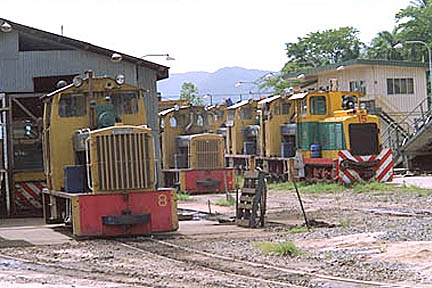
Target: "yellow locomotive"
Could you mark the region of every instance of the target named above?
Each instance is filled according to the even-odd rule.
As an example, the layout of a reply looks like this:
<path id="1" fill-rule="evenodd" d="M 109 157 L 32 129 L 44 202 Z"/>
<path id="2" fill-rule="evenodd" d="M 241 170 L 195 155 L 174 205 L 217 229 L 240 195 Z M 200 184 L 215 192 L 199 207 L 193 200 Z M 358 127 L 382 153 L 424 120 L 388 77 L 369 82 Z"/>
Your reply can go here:
<path id="1" fill-rule="evenodd" d="M 155 163 L 154 144 L 151 131 L 146 125 L 146 119 L 143 90 L 124 83 L 124 76 L 120 75 L 113 79 L 108 77 L 94 78 L 90 71 L 86 78 L 76 77 L 73 83 L 44 96 L 44 110 L 43 139 L 45 159 L 45 171 L 48 188 L 43 191 L 43 205 L 46 222 L 62 222 L 71 223 L 76 236 L 146 235 L 155 232 L 170 231 L 178 229 L 176 198 L 175 191 L 171 189 L 157 189 L 155 183 Z"/>
<path id="2" fill-rule="evenodd" d="M 379 131 L 379 118 L 368 114 L 366 109 L 359 108 L 361 93 L 346 91 L 312 91 L 294 94 L 288 99 L 294 102 L 295 107 L 296 139 L 296 149 L 301 155 L 304 171 L 304 177 L 311 181 L 332 181 L 337 180 L 344 183 L 375 181 L 383 182 L 391 180 L 393 173 L 392 153 L 390 149 L 383 149 Z"/>
<path id="3" fill-rule="evenodd" d="M 247 168 L 249 159 L 254 155 L 257 165 L 276 180 L 285 180 L 291 177 L 303 178 L 309 181 L 338 181 L 346 183 L 372 181 L 388 181 L 392 179 L 393 167 L 392 154 L 390 149 L 383 149 L 379 132 L 379 121 L 377 117 L 368 114 L 366 110 L 360 108 L 360 99 L 362 95 L 356 92 L 344 91 L 308 91 L 310 92 L 274 95 L 259 101 L 252 100 L 239 102 L 227 108 L 228 115 L 227 122 L 228 131 L 227 144 L 227 157 L 236 168 Z M 256 118 L 260 118 L 257 126 Z"/>
<path id="4" fill-rule="evenodd" d="M 164 177 L 166 186 L 177 187 L 181 192 L 190 193 L 220 192 L 234 189 L 235 181 L 235 170 L 225 167 L 224 160 L 224 139 L 223 135 L 215 133 L 217 128 L 215 122 L 218 121 L 214 113 L 201 106 L 178 106 L 162 111 L 159 114 L 161 137 L 162 164 Z"/>

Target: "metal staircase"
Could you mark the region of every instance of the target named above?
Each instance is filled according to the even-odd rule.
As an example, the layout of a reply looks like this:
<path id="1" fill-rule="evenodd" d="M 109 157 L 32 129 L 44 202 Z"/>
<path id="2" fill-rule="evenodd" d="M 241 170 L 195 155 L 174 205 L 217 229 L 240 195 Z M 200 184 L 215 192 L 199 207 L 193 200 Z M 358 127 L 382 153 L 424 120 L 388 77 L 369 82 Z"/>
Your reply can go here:
<path id="1" fill-rule="evenodd" d="M 399 121 L 395 121 L 393 118 L 383 111 L 379 111 L 378 116 L 389 125 L 381 134 L 383 146 L 392 149 L 394 162 L 395 167 L 402 165 L 411 170 L 432 170 L 432 111 L 428 109 L 428 96 L 418 103 L 412 111 L 402 117 Z"/>

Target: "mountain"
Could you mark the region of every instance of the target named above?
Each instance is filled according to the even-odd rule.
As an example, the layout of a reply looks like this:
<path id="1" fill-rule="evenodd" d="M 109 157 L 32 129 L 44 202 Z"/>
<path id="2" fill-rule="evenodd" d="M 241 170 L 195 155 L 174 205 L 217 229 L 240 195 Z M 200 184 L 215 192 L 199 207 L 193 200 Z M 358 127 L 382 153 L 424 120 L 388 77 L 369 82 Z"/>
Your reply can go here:
<path id="1" fill-rule="evenodd" d="M 178 99 L 180 93 L 181 87 L 184 82 L 192 82 L 198 89 L 200 95 L 211 94 L 214 102 L 222 102 L 226 98 L 230 98 L 234 101 L 239 100 L 241 94 L 243 99 L 247 99 L 250 98 L 250 92 L 257 96 L 258 94 L 258 87 L 256 84 L 248 83 L 244 83 L 237 87 L 236 88 L 236 83 L 240 82 L 252 82 L 269 73 L 272 71 L 257 70 L 255 69 L 247 69 L 239 67 L 224 67 L 212 73 L 206 72 L 199 72 L 175 73 L 170 75 L 169 79 L 158 81 L 158 90 L 162 95 L 162 99 Z M 263 94 L 265 91 L 261 91 Z"/>

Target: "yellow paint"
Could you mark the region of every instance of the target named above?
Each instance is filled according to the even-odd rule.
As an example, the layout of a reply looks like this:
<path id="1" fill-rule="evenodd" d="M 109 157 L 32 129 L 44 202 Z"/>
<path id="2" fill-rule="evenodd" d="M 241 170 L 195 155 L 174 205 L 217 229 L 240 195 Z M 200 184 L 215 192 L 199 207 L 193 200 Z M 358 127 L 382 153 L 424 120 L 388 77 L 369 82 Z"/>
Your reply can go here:
<path id="1" fill-rule="evenodd" d="M 228 129 L 227 146 L 227 154 L 243 154 L 243 144 L 245 140 L 242 131 L 246 126 L 251 125 L 259 124 L 256 119 L 257 115 L 257 105 L 258 101 L 254 100 L 250 100 L 246 105 L 232 109 L 227 108 L 228 114 L 233 113 L 233 121 L 230 120 L 228 115 L 227 122 L 230 123 L 230 121 L 232 125 L 228 124 Z M 244 119 L 241 115 L 243 110 L 251 108 L 251 119 Z"/>
<path id="2" fill-rule="evenodd" d="M 198 158 L 197 160 L 198 155 L 196 147 L 196 142 L 199 141 L 204 141 L 209 140 L 218 142 L 217 143 L 217 151 L 219 163 L 218 162 L 217 166 L 211 167 L 208 168 L 223 168 L 224 166 L 224 145 L 223 140 L 224 142 L 223 136 L 217 134 L 207 133 L 201 133 L 203 134 L 198 134 L 191 136 L 191 141 L 190 154 L 189 158 L 190 164 L 189 168 L 194 169 L 201 168 L 203 168 L 198 166 Z"/>
<path id="3" fill-rule="evenodd" d="M 172 221 L 172 228 L 173 230 L 177 230 L 179 227 L 178 217 L 177 210 L 177 197 L 176 192 L 173 188 L 170 193 L 171 193 L 171 203 Z"/>
<path id="4" fill-rule="evenodd" d="M 295 111 L 293 103 L 290 104 L 286 96 L 280 97 L 281 96 L 272 98 L 275 100 L 258 102 L 258 106 L 260 117 L 260 140 L 258 144 L 260 156 L 269 157 L 281 157 L 281 144 L 282 140 L 281 127 L 282 124 L 292 124 Z M 289 108 L 286 114 L 283 114 L 282 105 L 289 105 Z"/>
<path id="5" fill-rule="evenodd" d="M 118 125 L 109 127 L 95 130 L 90 132 L 89 142 L 90 144 L 90 159 L 94 159 L 98 159 L 96 140 L 96 137 L 106 135 L 111 135 L 117 127 L 126 128 L 134 132 L 131 133 L 136 134 L 141 133 L 146 134 L 149 138 L 148 155 L 150 155 L 149 167 L 150 179 L 153 182 L 145 189 L 141 188 L 135 191 L 149 191 L 155 189 L 155 184 L 153 180 L 155 179 L 155 170 L 152 168 L 155 167 L 154 154 L 153 145 L 153 141 L 151 129 L 142 127 L 127 125 Z M 93 191 L 95 193 L 111 193 L 111 191 L 103 191 L 99 182 L 99 173 L 98 164 L 96 160 L 95 161 L 91 160 L 91 168 Z M 132 188 L 127 192 L 134 191 Z"/>
<path id="6" fill-rule="evenodd" d="M 180 171 L 179 173 L 180 187 L 180 191 L 182 192 L 186 192 L 186 187 L 185 189 L 186 181 L 185 173 L 184 171 Z"/>
<path id="7" fill-rule="evenodd" d="M 73 234 L 77 236 L 81 236 L 82 235 L 81 231 L 80 220 L 80 216 L 79 197 L 77 196 L 73 196 L 70 201 L 71 201 L 72 211 L 72 220 L 73 230 Z"/>
<path id="8" fill-rule="evenodd" d="M 14 181 L 16 182 L 20 182 L 39 181 L 45 181 L 45 176 L 44 172 L 40 171 L 41 172 L 33 172 L 29 171 L 31 172 L 18 172 L 14 173 Z"/>

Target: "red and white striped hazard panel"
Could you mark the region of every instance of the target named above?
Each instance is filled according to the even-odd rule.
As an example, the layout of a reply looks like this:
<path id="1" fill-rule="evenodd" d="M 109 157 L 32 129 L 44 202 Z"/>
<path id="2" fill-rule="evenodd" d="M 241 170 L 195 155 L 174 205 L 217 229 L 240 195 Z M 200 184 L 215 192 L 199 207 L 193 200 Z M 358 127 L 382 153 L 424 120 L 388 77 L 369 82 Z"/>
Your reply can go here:
<path id="1" fill-rule="evenodd" d="M 47 188 L 45 182 L 39 181 L 29 181 L 27 182 L 19 182 L 15 183 L 15 202 L 17 209 L 21 210 L 25 210 L 42 209 L 42 200 L 41 193 L 43 188 Z"/>
<path id="2" fill-rule="evenodd" d="M 346 184 L 350 184 L 356 182 L 374 182 L 372 181 L 383 182 L 392 181 L 393 175 L 393 161 L 391 149 L 387 148 L 382 150 L 379 155 L 358 156 L 354 156 L 347 150 L 342 150 L 338 152 L 337 171 L 339 181 Z"/>

